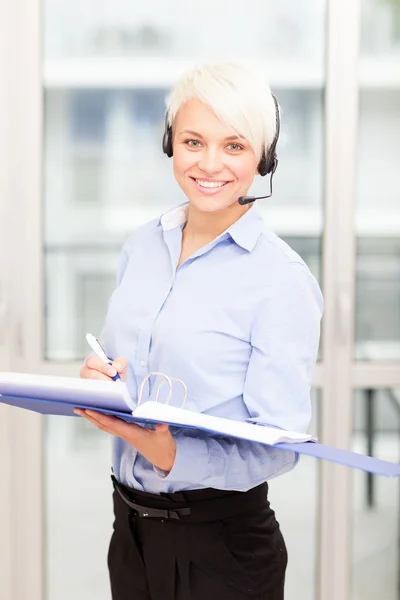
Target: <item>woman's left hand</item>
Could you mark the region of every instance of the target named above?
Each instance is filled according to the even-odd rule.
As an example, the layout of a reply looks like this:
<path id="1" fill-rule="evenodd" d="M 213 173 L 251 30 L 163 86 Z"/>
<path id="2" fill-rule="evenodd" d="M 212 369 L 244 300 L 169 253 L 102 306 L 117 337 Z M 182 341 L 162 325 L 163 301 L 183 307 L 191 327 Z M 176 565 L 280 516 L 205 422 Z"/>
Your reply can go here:
<path id="1" fill-rule="evenodd" d="M 74 412 L 85 418 L 91 423 L 101 430 L 121 438 L 131 445 L 151 463 L 156 467 L 162 470 L 169 472 L 172 468 L 175 460 L 176 450 L 176 443 L 169 429 L 169 426 L 165 424 L 157 424 L 155 430 L 150 430 L 131 423 L 127 423 L 119 418 L 103 414 L 97 411 L 78 409 L 74 409 Z"/>

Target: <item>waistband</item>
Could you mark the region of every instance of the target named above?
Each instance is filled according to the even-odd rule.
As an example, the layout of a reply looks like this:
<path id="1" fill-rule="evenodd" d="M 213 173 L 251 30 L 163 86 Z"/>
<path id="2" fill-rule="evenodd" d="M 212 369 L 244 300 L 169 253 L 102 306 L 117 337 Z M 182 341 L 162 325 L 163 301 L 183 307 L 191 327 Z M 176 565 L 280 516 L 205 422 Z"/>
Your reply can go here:
<path id="1" fill-rule="evenodd" d="M 134 489 L 120 483 L 113 476 L 111 477 L 116 494 L 116 498 L 124 503 L 137 517 L 197 522 L 209 522 L 237 516 L 246 512 L 259 508 L 267 503 L 268 486 L 266 482 L 245 492 L 220 490 L 209 488 L 164 494 L 152 494 Z"/>

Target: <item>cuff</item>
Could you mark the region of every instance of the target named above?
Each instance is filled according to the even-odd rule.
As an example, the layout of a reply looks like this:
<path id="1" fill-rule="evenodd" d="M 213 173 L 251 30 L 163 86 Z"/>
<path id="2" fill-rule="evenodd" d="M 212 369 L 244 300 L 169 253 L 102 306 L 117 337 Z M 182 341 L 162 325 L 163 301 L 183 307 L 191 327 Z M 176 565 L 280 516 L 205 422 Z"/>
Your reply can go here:
<path id="1" fill-rule="evenodd" d="M 176 454 L 174 464 L 170 472 L 162 470 L 154 466 L 153 469 L 159 478 L 171 482 L 189 482 L 192 484 L 200 483 L 204 481 L 210 473 L 209 463 L 210 461 L 208 446 L 206 440 L 193 437 L 187 437 L 182 435 L 175 438 L 176 444 Z"/>
<path id="2" fill-rule="evenodd" d="M 298 464 L 300 457 L 299 453 L 290 450 L 286 450 L 280 449 L 283 460 L 285 457 L 288 459 L 283 461 L 283 463 L 281 467 L 278 471 L 274 472 L 272 476 L 268 477 L 268 480 L 275 478 L 284 474 L 291 471 Z"/>

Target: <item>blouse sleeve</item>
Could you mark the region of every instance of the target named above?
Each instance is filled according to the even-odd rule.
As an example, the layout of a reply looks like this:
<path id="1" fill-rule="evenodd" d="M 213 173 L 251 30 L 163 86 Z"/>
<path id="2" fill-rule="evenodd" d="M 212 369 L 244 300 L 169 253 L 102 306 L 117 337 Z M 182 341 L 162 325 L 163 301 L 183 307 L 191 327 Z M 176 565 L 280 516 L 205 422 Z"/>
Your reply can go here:
<path id="1" fill-rule="evenodd" d="M 317 282 L 303 263 L 292 261 L 281 275 L 272 293 L 260 303 L 255 315 L 251 333 L 251 353 L 244 388 L 243 399 L 250 415 L 249 422 L 301 432 L 306 431 L 311 417 L 310 389 L 317 356 L 320 333 L 320 323 L 323 311 L 323 298 Z M 174 483 L 196 482 L 208 488 L 244 490 L 291 470 L 298 461 L 298 453 L 241 440 L 208 436 L 192 430 L 188 430 L 176 435 L 177 452 L 174 466 L 168 474 L 156 470 L 158 476 Z"/>

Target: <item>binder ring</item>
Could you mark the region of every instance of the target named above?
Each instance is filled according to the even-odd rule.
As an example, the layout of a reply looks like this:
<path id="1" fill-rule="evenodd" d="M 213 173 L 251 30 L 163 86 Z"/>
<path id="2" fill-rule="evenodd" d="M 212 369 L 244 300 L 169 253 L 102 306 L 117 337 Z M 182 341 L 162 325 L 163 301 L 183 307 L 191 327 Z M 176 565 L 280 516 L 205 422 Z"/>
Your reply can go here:
<path id="1" fill-rule="evenodd" d="M 171 377 L 167 377 L 172 381 L 176 381 L 180 383 L 182 386 L 184 390 L 184 397 L 180 408 L 183 408 L 185 405 L 187 397 L 187 393 L 188 393 L 186 384 L 180 379 L 179 378 Z M 160 389 L 164 385 L 165 381 L 162 381 L 158 386 L 156 394 L 156 398 L 155 401 L 158 402 Z M 169 393 L 167 398 L 165 402 L 165 404 L 169 404 L 171 393 Z"/>
<path id="2" fill-rule="evenodd" d="M 164 377 L 164 378 L 169 384 L 169 391 L 167 397 L 166 403 L 168 404 L 172 393 L 172 383 L 171 378 L 163 373 L 159 372 L 150 372 L 142 381 L 140 387 L 138 397 L 138 406 L 141 402 L 143 393 L 144 386 L 145 384 L 151 376 L 159 376 Z M 157 390 L 156 401 L 158 401 L 158 392 Z M 165 381 L 159 385 L 158 390 L 160 386 L 161 385 L 165 383 Z"/>

